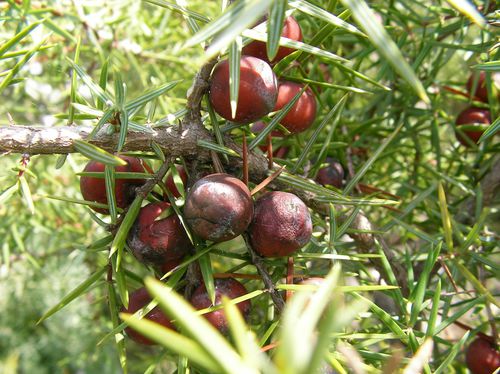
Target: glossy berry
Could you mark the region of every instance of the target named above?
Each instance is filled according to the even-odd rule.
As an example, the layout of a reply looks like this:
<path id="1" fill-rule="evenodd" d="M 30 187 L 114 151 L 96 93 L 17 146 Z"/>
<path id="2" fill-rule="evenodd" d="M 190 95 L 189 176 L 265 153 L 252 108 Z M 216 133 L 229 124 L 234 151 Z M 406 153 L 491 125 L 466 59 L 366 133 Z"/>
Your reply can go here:
<path id="1" fill-rule="evenodd" d="M 280 123 L 289 131 L 293 134 L 307 130 L 313 123 L 316 117 L 316 101 L 312 91 L 309 86 L 303 93 L 281 121 Z M 278 98 L 275 106 L 274 111 L 280 110 L 286 106 L 302 89 L 305 86 L 299 83 L 286 81 L 282 81 L 279 83 L 278 94 Z"/>
<path id="2" fill-rule="evenodd" d="M 252 132 L 256 134 L 261 132 L 267 125 L 265 122 L 261 121 L 256 121 L 258 122 L 253 123 L 250 129 L 251 131 Z M 272 137 L 278 137 L 280 138 L 284 136 L 282 132 L 276 129 L 274 129 L 271 133 Z"/>
<path id="3" fill-rule="evenodd" d="M 171 259 L 167 260 L 160 265 L 159 268 L 159 272 L 161 276 L 172 270 L 178 266 L 182 263 L 183 258 L 177 258 L 175 259 Z"/>
<path id="4" fill-rule="evenodd" d="M 247 228 L 252 218 L 253 212 L 253 201 L 250 192 L 245 184 L 240 180 L 227 174 L 218 173 L 209 175 L 198 180 L 189 191 L 186 200 L 184 208 L 184 216 L 189 226 L 196 235 L 203 239 L 218 242 L 226 241 L 234 238 L 244 232 Z"/>
<path id="5" fill-rule="evenodd" d="M 267 53 L 267 44 L 264 42 L 258 41 L 254 41 L 245 46 L 242 50 L 242 54 L 256 57 L 261 59 L 269 63 L 273 64 L 278 62 L 287 56 L 295 51 L 295 49 L 284 47 L 279 47 L 278 52 L 274 59 L 270 62 Z M 294 17 L 290 16 L 285 19 L 281 36 L 295 41 L 302 41 L 302 34 L 300 26 Z"/>
<path id="6" fill-rule="evenodd" d="M 283 147 L 278 147 L 278 149 L 277 149 L 273 152 L 273 156 L 276 158 L 282 158 L 282 159 L 286 157 L 289 151 L 289 147 L 285 146 L 281 146 Z"/>
<path id="7" fill-rule="evenodd" d="M 165 184 L 168 190 L 171 192 L 173 196 L 177 198 L 181 195 L 176 186 L 174 180 L 173 176 L 171 172 L 169 172 L 165 180 Z M 185 188 L 187 181 L 187 174 L 184 168 L 185 167 L 179 166 L 181 165 L 176 165 L 176 169 L 181 179 L 184 186 Z"/>
<path id="8" fill-rule="evenodd" d="M 484 338 L 478 336 L 468 347 L 466 353 L 466 365 L 473 374 L 492 374 L 496 369 L 500 367 L 500 353 L 491 342 Z"/>
<path id="9" fill-rule="evenodd" d="M 129 246 L 138 260 L 142 262 L 160 266 L 168 261 L 182 258 L 185 255 L 192 249 L 192 245 L 178 217 L 174 212 L 169 210 L 170 204 L 166 202 L 156 202 L 145 206 L 141 209 L 127 240 Z"/>
<path id="10" fill-rule="evenodd" d="M 252 246 L 259 254 L 266 257 L 285 256 L 290 255 L 302 247 L 309 242 L 312 232 L 312 223 L 310 214 L 308 208 L 296 195 L 286 192 L 274 191 L 265 194 L 256 201 L 254 217 L 249 229 L 249 233 Z"/>
<path id="11" fill-rule="evenodd" d="M 82 195 L 85 200 L 103 204 L 108 204 L 105 182 L 105 178 L 100 178 L 84 176 L 80 180 L 80 188 Z M 115 196 L 117 207 L 122 208 L 126 208 L 133 200 L 135 196 L 135 188 L 145 183 L 145 179 L 127 179 L 115 178 Z M 115 167 L 115 172 L 145 173 L 145 171 L 139 158 L 124 156 L 120 156 L 120 158 L 126 161 L 126 165 Z M 88 162 L 83 171 L 86 172 L 100 172 L 104 173 L 105 165 L 99 162 L 93 160 Z M 109 214 L 108 209 L 104 208 L 90 207 L 95 211 L 104 214 Z"/>
<path id="12" fill-rule="evenodd" d="M 472 92 L 474 84 L 475 78 L 475 74 L 472 74 L 469 78 L 466 84 L 466 87 L 470 94 L 474 97 L 484 102 L 488 102 L 488 94 L 485 81 L 486 77 L 486 73 L 483 71 L 481 71 L 478 78 L 477 77 L 476 91 Z"/>
<path id="13" fill-rule="evenodd" d="M 149 304 L 152 299 L 144 287 L 135 291 L 129 295 L 129 305 L 128 309 L 122 308 L 122 312 L 132 314 Z M 144 317 L 151 321 L 152 321 L 170 329 L 175 329 L 169 318 L 162 312 L 158 306 L 156 306 Z M 146 345 L 150 345 L 157 344 L 152 341 L 130 327 L 124 329 L 129 337 L 138 343 Z"/>
<path id="14" fill-rule="evenodd" d="M 342 166 L 339 162 L 335 160 L 331 160 L 327 166 L 319 169 L 318 173 L 316 177 L 316 181 L 320 184 L 324 186 L 330 185 L 340 189 L 343 185 L 344 174 L 344 170 Z"/>
<path id="15" fill-rule="evenodd" d="M 225 119 L 244 124 L 256 121 L 271 112 L 275 106 L 277 95 L 277 82 L 276 77 L 270 66 L 263 60 L 250 56 L 242 56 L 240 63 L 240 83 L 237 110 L 234 119 L 231 114 L 229 76 L 229 64 L 228 60 L 224 60 L 218 63 L 213 71 L 210 83 L 210 90 L 209 97 L 211 105 L 218 114 Z"/>
<path id="16" fill-rule="evenodd" d="M 456 126 L 464 125 L 468 125 L 477 123 L 480 124 L 491 124 L 491 119 L 490 112 L 485 109 L 471 107 L 462 111 L 458 116 L 456 120 Z M 463 134 L 470 139 L 473 143 L 477 143 L 484 131 L 482 130 L 463 130 Z M 461 135 L 457 133 L 457 138 L 463 145 L 468 146 L 469 144 L 467 140 Z"/>
<path id="17" fill-rule="evenodd" d="M 238 298 L 248 293 L 247 292 L 246 288 L 238 281 L 232 278 L 225 278 L 223 279 L 215 279 L 215 305 L 218 305 L 222 303 L 222 296 L 224 295 L 230 299 Z M 204 284 L 201 284 L 194 292 L 190 300 L 191 304 L 198 310 L 207 308 L 212 306 L 208 293 Z M 223 309 L 220 309 L 203 315 L 214 327 L 224 334 L 228 332 L 228 323 Z M 250 311 L 251 305 L 250 300 L 240 302 L 236 305 L 244 318 L 247 318 Z"/>
<path id="18" fill-rule="evenodd" d="M 290 148 L 286 146 L 282 146 L 275 149 L 273 148 L 273 156 L 279 158 L 285 158 Z M 256 134 L 262 131 L 267 125 L 264 121 L 258 121 L 253 124 L 250 129 L 252 132 Z M 270 133 L 272 137 L 283 138 L 283 133 L 278 130 L 274 130 Z M 267 148 L 268 148 L 267 144 L 259 146 L 262 151 L 267 153 Z"/>

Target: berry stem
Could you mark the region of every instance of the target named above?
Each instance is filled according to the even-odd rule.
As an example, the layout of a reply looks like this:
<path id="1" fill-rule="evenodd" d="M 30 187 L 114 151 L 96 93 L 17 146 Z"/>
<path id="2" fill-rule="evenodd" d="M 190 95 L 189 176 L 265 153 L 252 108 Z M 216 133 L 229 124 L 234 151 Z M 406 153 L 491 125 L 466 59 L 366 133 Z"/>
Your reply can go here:
<path id="1" fill-rule="evenodd" d="M 244 233 L 243 237 L 245 241 L 248 252 L 250 255 L 251 261 L 257 269 L 266 287 L 269 292 L 275 306 L 279 314 L 283 311 L 285 303 L 281 295 L 277 289 L 276 289 L 273 281 L 262 258 L 258 255 L 252 247 L 249 239 L 248 234 Z"/>

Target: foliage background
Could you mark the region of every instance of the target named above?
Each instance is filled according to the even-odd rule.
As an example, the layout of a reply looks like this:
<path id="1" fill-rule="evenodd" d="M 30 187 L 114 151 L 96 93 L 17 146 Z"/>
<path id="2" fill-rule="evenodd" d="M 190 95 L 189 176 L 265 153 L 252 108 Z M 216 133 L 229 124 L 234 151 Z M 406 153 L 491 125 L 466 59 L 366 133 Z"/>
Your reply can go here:
<path id="1" fill-rule="evenodd" d="M 362 207 L 377 227 L 388 229 L 385 237 L 408 272 L 409 298 L 402 301 L 392 292 L 385 293 L 396 307 L 388 311 L 416 341 L 414 349 L 421 345 L 438 278 L 444 287 L 439 311 L 449 316 L 467 315 L 461 320 L 490 335 L 485 297 L 476 301 L 477 278 L 496 296 L 499 290 L 493 275 L 498 272 L 497 213 L 486 217 L 480 203 L 471 224 L 456 222 L 463 200 L 478 193 L 478 181 L 484 176 L 499 148 L 492 138 L 475 152 L 465 149 L 455 140 L 453 126 L 455 115 L 468 104 L 469 99 L 445 90 L 450 87 L 463 91 L 473 65 L 499 58 L 492 31 L 482 31 L 444 1 L 400 1 L 371 1 L 389 33 L 426 88 L 432 103 L 427 107 L 408 84 L 395 73 L 388 62 L 369 41 L 337 28 L 319 47 L 348 59 L 352 68 L 393 89 L 389 92 L 349 75 L 325 61 L 312 57 L 290 73 L 299 78 L 304 74 L 310 79 L 369 90 L 371 95 L 351 94 L 332 140 L 327 140 L 326 131 L 320 134 L 300 175 L 318 168 L 313 156 L 326 144 L 329 155 L 347 162 L 347 152 L 364 147 L 369 156 L 351 155 L 355 173 L 362 171 L 362 182 L 398 196 L 402 203 L 397 207 L 409 213 L 395 220 L 399 213 L 379 207 Z M 87 159 L 73 153 L 59 170 L 56 166 L 58 156 L 32 156 L 25 174 L 32 194 L 34 215 L 26 194 L 17 193 L 0 204 L 0 290 L 0 371 L 34 373 L 75 372 L 119 372 L 120 366 L 113 338 L 95 346 L 111 328 L 104 280 L 96 283 L 90 291 L 38 326 L 34 323 L 66 294 L 106 263 L 107 252 L 89 247 L 106 233 L 86 212 L 85 206 L 51 199 L 47 195 L 80 200 L 77 174 Z M 119 71 L 127 87 L 128 99 L 163 83 L 181 79 L 181 83 L 159 99 L 152 119 L 157 120 L 182 108 L 192 78 L 201 64 L 202 48 L 180 48 L 193 35 L 186 17 L 167 9 L 140 1 L 8 1 L 0 3 L 0 42 L 6 41 L 27 25 L 42 19 L 46 20 L 12 50 L 31 49 L 52 31 L 47 48 L 35 54 L 16 76 L 21 80 L 3 90 L 0 105 L 0 125 L 9 125 L 8 112 L 16 124 L 64 125 L 70 102 L 71 70 L 66 58 L 73 59 L 77 40 L 81 37 L 79 64 L 97 81 L 102 66 L 108 58 L 114 71 Z M 368 372 L 378 372 L 391 354 L 392 334 L 379 316 L 365 312 L 342 340 L 348 341 L 362 356 Z M 472 272 L 469 278 L 453 260 L 445 259 L 461 292 L 458 296 L 442 268 L 427 287 L 418 324 L 410 326 L 408 322 L 423 266 L 429 252 L 445 242 L 450 233 L 460 254 L 459 262 Z M 146 349 L 127 342 L 129 370 L 133 373 L 150 369 L 159 372 L 173 368 L 171 357 L 159 348 Z M 344 261 L 345 282 L 356 285 L 375 285 L 379 278 L 368 261 Z M 6 155 L 0 157 L 0 192 L 17 183 L 20 155 Z M 308 252 L 329 253 L 328 219 L 315 215 L 316 234 Z M 436 337 L 432 365 L 435 370 L 451 352 L 461 333 Z M 344 90 L 316 87 L 320 106 L 319 122 L 344 94 Z M 188 1 L 189 8 L 214 20 L 221 12 L 221 1 Z M 306 42 L 310 41 L 326 23 L 296 11 Z M 288 165 L 295 164 L 313 130 L 280 142 L 291 146 Z M 340 238 L 334 242 L 333 252 L 354 257 L 360 252 L 352 242 Z M 325 261 L 312 264 L 300 259 L 297 268 L 303 272 L 326 274 Z M 254 311 L 250 321 L 258 332 L 266 300 L 253 300 Z M 443 228 L 446 202 L 438 199 L 438 182 L 443 185 L 453 227 Z M 310 1 L 338 15 L 346 8 L 336 1 Z M 233 263 L 224 256 L 212 256 L 214 271 L 226 271 Z M 375 151 L 401 122 L 403 126 L 389 146 L 376 156 Z M 148 272 L 128 257 L 126 266 L 142 277 Z M 20 57 L 0 59 L 1 71 L 8 71 Z M 460 354 L 447 370 L 464 371 L 463 358 Z M 78 95 L 89 102 L 92 96 L 84 84 L 78 84 Z M 257 281 L 246 283 L 250 290 L 263 288 Z M 492 117 L 497 118 L 498 102 L 491 105 Z M 131 279 L 130 290 L 140 285 Z M 78 118 L 77 123 L 96 123 Z M 491 2 L 476 2 L 487 8 Z M 475 231 L 465 240 L 476 222 Z M 354 331 L 366 335 L 350 336 Z"/>

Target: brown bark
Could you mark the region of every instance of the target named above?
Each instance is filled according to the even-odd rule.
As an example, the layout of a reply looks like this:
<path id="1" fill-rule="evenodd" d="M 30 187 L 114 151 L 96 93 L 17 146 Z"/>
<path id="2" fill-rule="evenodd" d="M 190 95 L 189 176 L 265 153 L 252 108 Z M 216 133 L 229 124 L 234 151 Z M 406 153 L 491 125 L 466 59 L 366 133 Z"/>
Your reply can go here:
<path id="1" fill-rule="evenodd" d="M 64 154 L 76 152 L 73 144 L 75 140 L 86 140 L 93 128 L 89 126 L 71 126 L 51 127 L 10 125 L 12 126 L 0 127 L 0 152 L 38 154 Z M 200 149 L 197 145 L 197 140 L 211 140 L 211 134 L 198 123 L 194 122 L 190 124 L 185 123 L 181 126 L 175 125 L 164 128 L 153 129 L 149 132 L 129 132 L 123 151 L 151 151 L 151 142 L 156 142 L 164 151 L 167 156 L 193 156 L 199 153 Z M 119 133 L 109 135 L 107 132 L 109 124 L 98 133 L 90 143 L 112 152 L 116 149 Z"/>

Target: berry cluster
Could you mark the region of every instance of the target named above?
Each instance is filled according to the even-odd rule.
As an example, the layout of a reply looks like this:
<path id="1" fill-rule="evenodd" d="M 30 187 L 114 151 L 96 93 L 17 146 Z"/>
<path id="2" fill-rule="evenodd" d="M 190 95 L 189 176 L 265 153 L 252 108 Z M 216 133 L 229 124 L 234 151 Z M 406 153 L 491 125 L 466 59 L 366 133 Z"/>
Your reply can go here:
<path id="1" fill-rule="evenodd" d="M 302 200 L 292 193 L 276 191 L 262 193 L 255 202 L 246 184 L 230 174 L 217 173 L 204 176 L 193 183 L 187 191 L 182 212 L 182 216 L 185 227 L 169 202 L 152 195 L 149 203 L 141 208 L 127 238 L 128 247 L 139 262 L 152 267 L 160 274 L 164 274 L 181 264 L 185 256 L 194 253 L 195 249 L 186 229 L 198 240 L 218 243 L 231 240 L 242 234 L 247 235 L 249 245 L 263 257 L 289 256 L 309 242 L 312 232 L 312 220 L 308 209 Z M 279 123 L 291 134 L 302 132 L 311 126 L 316 116 L 316 100 L 311 90 L 298 83 L 287 81 L 278 82 L 271 66 L 294 51 L 289 48 L 280 47 L 276 56 L 271 62 L 267 55 L 265 43 L 255 41 L 244 47 L 240 65 L 239 100 L 235 117 L 231 115 L 229 92 L 229 60 L 220 61 L 213 69 L 209 90 L 209 100 L 215 111 L 225 119 L 242 124 L 255 122 L 252 131 L 261 131 L 267 124 L 258 120 L 272 112 L 279 111 L 300 93 L 302 94 Z M 120 156 L 128 164 L 114 168 L 120 175 L 115 177 L 114 194 L 117 207 L 124 209 L 133 201 L 136 189 L 144 183 L 144 179 L 127 178 L 126 173 L 143 173 L 150 168 L 139 158 Z M 97 203 L 91 206 L 97 213 L 108 214 L 108 194 L 104 178 L 85 174 L 81 179 L 81 192 L 86 201 Z M 233 299 L 244 295 L 248 292 L 241 283 L 233 278 L 215 278 L 215 305 L 219 304 L 223 295 Z M 198 268 L 194 283 L 197 288 L 185 294 L 196 309 L 204 309 L 212 305 Z M 329 160 L 330 164 L 321 170 L 318 176 L 318 183 L 339 187 L 342 183 L 343 170 L 339 163 Z M 130 294 L 130 302 L 126 312 L 133 313 L 150 303 L 151 298 L 144 287 Z M 302 40 L 301 28 L 292 16 L 285 19 L 282 36 L 298 41 Z M 156 306 L 144 317 L 168 328 L 175 329 L 175 325 Z M 224 333 L 227 329 L 227 322 L 222 310 L 217 310 L 204 315 L 217 329 Z M 181 197 L 172 175 L 168 175 L 163 184 L 174 198 Z M 98 172 L 104 174 L 105 166 L 97 161 L 90 161 L 83 172 Z M 134 340 L 143 344 L 153 344 L 150 340 L 128 327 L 127 334 Z M 250 301 L 244 301 L 237 304 L 244 317 L 248 316 L 250 309 Z M 183 167 L 177 166 L 177 172 L 186 188 L 188 176 Z M 277 149 L 277 157 L 285 157 L 287 149 Z M 282 137 L 284 133 L 277 129 L 273 134 Z"/>
<path id="2" fill-rule="evenodd" d="M 245 295 L 247 292 L 246 288 L 239 282 L 233 278 L 215 279 L 215 305 L 221 304 L 223 296 L 233 299 Z M 147 306 L 152 300 L 146 288 L 142 287 L 133 292 L 129 296 L 129 307 L 121 309 L 124 312 L 132 314 Z M 193 293 L 189 301 L 196 309 L 201 310 L 212 306 L 209 296 L 204 284 L 202 284 Z M 204 316 L 212 325 L 222 333 L 226 335 L 228 328 L 228 323 L 223 311 L 219 309 L 211 312 L 205 313 Z M 156 306 L 149 312 L 143 317 L 169 329 L 175 330 L 176 328 L 169 318 Z M 125 329 L 128 336 L 136 342 L 145 345 L 154 345 L 152 341 L 133 329 L 129 327 Z M 249 314 L 251 306 L 250 301 L 246 300 L 235 305 L 246 319 Z"/>
<path id="3" fill-rule="evenodd" d="M 275 191 L 265 193 L 254 202 L 247 186 L 238 179 L 230 175 L 218 173 L 208 175 L 196 181 L 188 191 L 183 210 L 183 216 L 189 228 L 199 239 L 215 242 L 227 241 L 247 232 L 252 246 L 261 255 L 267 257 L 288 256 L 308 243 L 312 233 L 311 217 L 305 204 L 296 196 L 290 193 Z M 157 201 L 142 207 L 127 239 L 128 246 L 139 262 L 155 267 L 162 274 L 179 265 L 184 257 L 193 252 L 194 248 L 178 216 L 172 211 L 169 202 Z M 245 287 L 233 277 L 215 280 L 216 306 L 224 295 L 232 299 L 247 294 Z M 92 201 L 103 204 L 107 203 L 104 179 L 95 177 L 83 176 L 81 186 L 84 197 L 93 197 Z M 133 313 L 147 305 L 151 300 L 145 289 L 141 288 L 130 295 L 130 304 L 127 312 Z M 196 309 L 210 308 L 211 303 L 204 284 L 201 284 L 194 292 L 189 300 Z M 125 183 L 126 179 L 117 179 L 115 185 L 115 196 L 133 196 L 135 187 L 140 183 Z M 217 310 L 204 315 L 223 334 L 227 329 L 227 323 L 222 311 Z M 156 307 L 145 317 L 169 328 L 173 328 L 169 319 Z M 127 329 L 129 336 L 141 344 L 153 344 L 137 332 Z M 237 304 L 243 315 L 247 316 L 250 310 L 250 301 L 245 301 Z M 165 184 L 173 195 L 179 194 L 170 175 Z M 126 163 L 136 165 L 135 171 L 143 171 L 140 160 L 128 157 Z M 84 170 L 89 170 L 88 165 L 93 165 L 93 170 L 104 170 L 104 165 L 91 161 Z M 99 213 L 107 213 L 107 209 L 95 208 Z M 184 169 L 178 169 L 180 175 L 186 175 Z M 126 207 L 124 202 L 120 207 Z"/>
<path id="4" fill-rule="evenodd" d="M 280 47 L 276 56 L 271 62 L 268 57 L 265 42 L 254 41 L 243 48 L 240 63 L 240 82 L 236 114 L 232 117 L 229 90 L 229 60 L 220 61 L 215 67 L 211 79 L 209 96 L 210 102 L 215 111 L 223 118 L 237 123 L 244 124 L 255 122 L 272 112 L 280 111 L 299 93 L 304 90 L 296 102 L 279 123 L 292 134 L 300 133 L 308 129 L 313 123 L 316 117 L 316 101 L 312 90 L 302 84 L 284 80 L 278 82 L 271 66 L 292 53 L 293 49 Z M 302 35 L 299 24 L 293 17 L 288 17 L 285 21 L 282 36 L 292 40 L 301 41 Z M 265 124 L 261 122 L 253 131 L 261 131 Z M 279 131 L 273 134 L 280 136 Z"/>
<path id="5" fill-rule="evenodd" d="M 205 176 L 193 182 L 187 192 L 182 210 L 185 227 L 169 202 L 156 199 L 141 208 L 127 239 L 127 244 L 135 258 L 143 264 L 154 267 L 159 274 L 164 274 L 180 265 L 185 257 L 196 251 L 186 229 L 198 240 L 216 243 L 229 241 L 243 234 L 248 236 L 248 244 L 262 257 L 283 257 L 292 255 L 309 242 L 312 234 L 312 221 L 308 208 L 300 198 L 290 192 L 272 191 L 263 193 L 255 201 L 246 184 L 232 175 L 217 173 Z M 310 128 L 316 119 L 317 105 L 312 90 L 301 83 L 277 79 L 272 67 L 295 50 L 281 46 L 275 58 L 269 60 L 265 42 L 254 41 L 243 48 L 240 63 L 240 76 L 237 109 L 233 116 L 230 102 L 229 60 L 222 60 L 214 67 L 210 81 L 208 97 L 213 110 L 226 120 L 241 124 L 252 124 L 250 131 L 257 133 L 264 130 L 268 120 L 300 94 L 295 103 L 281 119 L 280 124 L 286 131 L 278 129 L 271 132 L 271 136 L 280 137 L 301 133 Z M 195 290 L 185 293 L 192 306 L 199 311 L 221 303 L 223 296 L 233 299 L 247 295 L 247 290 L 243 284 L 231 277 L 215 279 L 215 302 L 211 301 L 200 272 L 198 271 Z M 467 366 L 474 373 L 492 373 L 500 364 L 500 355 L 494 344 L 480 336 L 469 345 L 466 355 Z M 461 112 L 456 119 L 456 127 L 467 126 L 456 132 L 457 139 L 465 146 L 477 143 L 484 130 L 467 125 L 491 124 L 490 110 L 471 105 Z M 99 204 L 92 207 L 97 213 L 108 214 L 108 194 L 103 177 L 83 176 L 81 180 L 81 191 L 85 200 Z M 326 158 L 326 165 L 318 170 L 315 180 L 321 185 L 343 188 L 345 173 L 342 164 L 334 159 Z M 144 179 L 115 177 L 114 196 L 118 208 L 126 208 L 134 198 L 136 188 L 144 184 Z M 476 83 L 472 76 L 466 84 L 470 97 L 479 102 L 488 103 L 488 94 L 485 83 L 486 75 L 482 71 Z M 121 310 L 133 314 L 147 305 L 153 300 L 144 287 L 131 293 L 128 307 Z M 223 334 L 227 334 L 228 324 L 224 311 L 220 309 L 203 314 L 205 318 Z M 144 173 L 146 169 L 139 158 L 120 156 L 127 164 L 114 168 L 117 173 Z M 302 33 L 299 24 L 292 16 L 285 19 L 282 37 L 302 42 Z M 144 317 L 174 331 L 176 325 L 156 306 Z M 154 343 L 130 327 L 125 329 L 129 337 L 139 343 L 149 345 Z M 178 199 L 181 195 L 171 174 L 164 182 L 171 195 Z M 91 160 L 83 171 L 104 173 L 105 165 Z M 251 301 L 246 300 L 236 305 L 246 319 L 251 311 Z M 189 177 L 183 167 L 178 166 L 176 170 L 186 188 Z M 285 158 L 289 150 L 285 145 L 274 151 L 273 157 Z M 298 283 L 306 285 L 321 285 L 323 278 L 309 278 Z M 260 146 L 261 150 L 267 151 L 269 146 Z"/>

